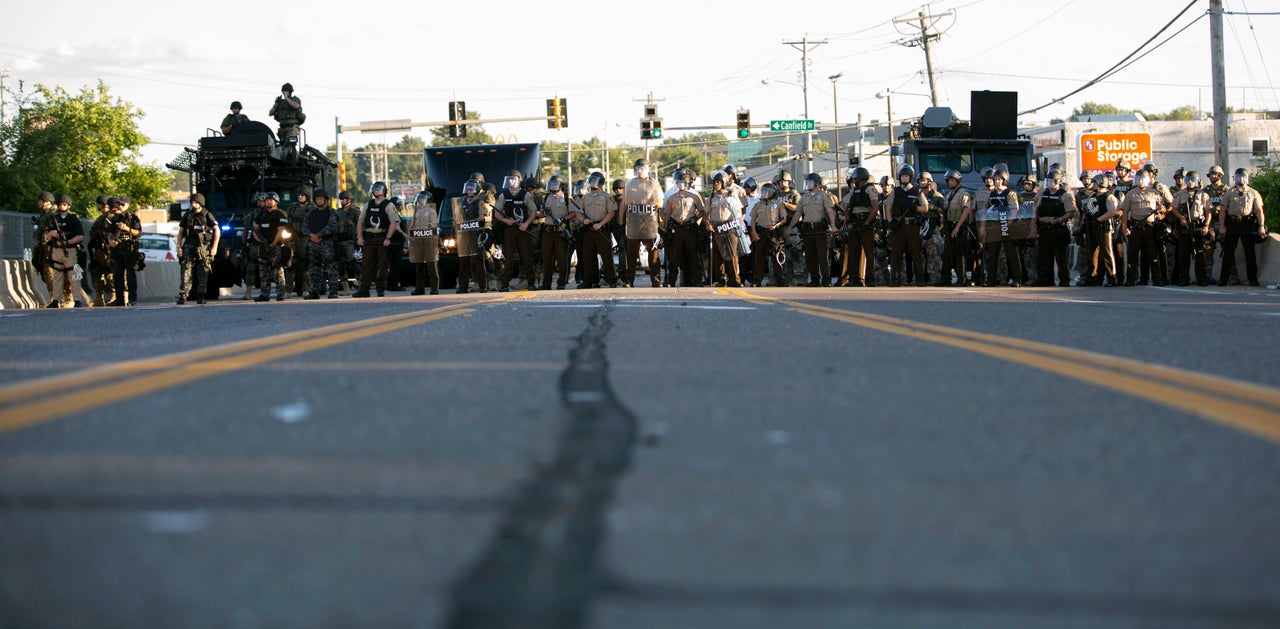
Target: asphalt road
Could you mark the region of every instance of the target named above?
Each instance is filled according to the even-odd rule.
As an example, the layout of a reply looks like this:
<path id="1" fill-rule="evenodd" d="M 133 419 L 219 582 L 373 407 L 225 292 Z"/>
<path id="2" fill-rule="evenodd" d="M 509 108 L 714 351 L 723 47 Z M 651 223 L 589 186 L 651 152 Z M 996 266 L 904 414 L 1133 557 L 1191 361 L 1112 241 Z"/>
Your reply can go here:
<path id="1" fill-rule="evenodd" d="M 0 627 L 439 627 L 443 628 L 864 627 L 1278 627 L 1280 615 L 1280 292 L 1262 289 L 630 289 L 329 300 L 0 313 L 0 482 Z"/>

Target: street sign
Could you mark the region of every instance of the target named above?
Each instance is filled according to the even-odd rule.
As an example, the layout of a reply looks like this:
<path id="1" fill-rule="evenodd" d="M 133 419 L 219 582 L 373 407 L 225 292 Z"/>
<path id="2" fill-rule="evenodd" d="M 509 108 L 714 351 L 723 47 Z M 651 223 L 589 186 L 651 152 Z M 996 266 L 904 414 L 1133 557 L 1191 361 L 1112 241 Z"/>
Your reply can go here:
<path id="1" fill-rule="evenodd" d="M 412 127 L 412 121 L 408 119 L 401 119 L 397 120 L 362 121 L 359 126 L 359 130 L 370 132 L 379 131 L 383 132 L 400 131 L 410 131 Z"/>
<path id="2" fill-rule="evenodd" d="M 815 122 L 812 120 L 773 120 L 770 124 L 770 131 L 815 131 Z"/>

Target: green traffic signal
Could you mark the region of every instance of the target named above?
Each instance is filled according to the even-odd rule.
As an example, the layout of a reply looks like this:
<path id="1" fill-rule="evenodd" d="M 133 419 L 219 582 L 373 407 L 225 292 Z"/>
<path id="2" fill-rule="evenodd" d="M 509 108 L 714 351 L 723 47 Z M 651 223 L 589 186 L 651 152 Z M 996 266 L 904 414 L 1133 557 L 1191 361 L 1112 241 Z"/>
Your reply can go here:
<path id="1" fill-rule="evenodd" d="M 660 128 L 656 128 L 652 130 L 652 137 L 656 139 L 657 138 L 661 138 L 663 133 L 662 129 Z"/>
<path id="2" fill-rule="evenodd" d="M 740 139 L 744 139 L 748 138 L 750 134 L 749 129 L 738 129 L 738 136 Z"/>

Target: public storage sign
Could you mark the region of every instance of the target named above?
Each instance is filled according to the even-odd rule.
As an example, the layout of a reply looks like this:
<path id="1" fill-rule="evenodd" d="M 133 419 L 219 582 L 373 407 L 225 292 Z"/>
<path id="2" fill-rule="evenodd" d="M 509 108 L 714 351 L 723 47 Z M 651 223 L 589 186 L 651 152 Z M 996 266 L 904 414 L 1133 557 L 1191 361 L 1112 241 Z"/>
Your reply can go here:
<path id="1" fill-rule="evenodd" d="M 1150 160 L 1152 152 L 1150 133 L 1085 133 L 1080 136 L 1081 171 L 1096 171 L 1113 170 L 1117 161 L 1123 159 L 1129 161 L 1135 170 Z"/>

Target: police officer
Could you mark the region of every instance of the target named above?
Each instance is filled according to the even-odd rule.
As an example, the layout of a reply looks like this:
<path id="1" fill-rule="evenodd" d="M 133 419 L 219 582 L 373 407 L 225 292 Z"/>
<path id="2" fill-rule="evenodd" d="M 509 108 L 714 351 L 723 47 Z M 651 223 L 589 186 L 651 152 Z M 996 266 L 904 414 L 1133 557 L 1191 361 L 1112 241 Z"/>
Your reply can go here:
<path id="1" fill-rule="evenodd" d="M 858 287 L 875 286 L 875 222 L 881 211 L 878 189 L 868 169 L 860 166 L 853 169 L 851 173 L 849 191 L 841 203 L 845 215 L 842 230 L 844 234 L 844 247 L 841 280 L 841 285 L 851 284 Z"/>
<path id="2" fill-rule="evenodd" d="M 705 213 L 705 204 L 701 196 L 692 190 L 693 177 L 687 170 L 677 169 L 673 176 L 675 192 L 668 197 L 663 207 L 662 217 L 669 230 L 670 237 L 666 248 L 670 266 L 667 284 L 675 287 L 681 278 L 683 287 L 700 287 L 704 276 L 701 257 L 698 245 L 701 216 Z"/>
<path id="3" fill-rule="evenodd" d="M 340 287 L 343 295 L 349 294 L 349 279 L 353 277 L 352 272 L 358 227 L 359 223 L 360 208 L 353 203 L 353 196 L 350 191 L 344 190 L 339 193 L 339 227 L 335 241 L 335 262 L 338 266 Z"/>
<path id="4" fill-rule="evenodd" d="M 308 185 L 303 185 L 296 188 L 296 202 L 289 206 L 285 211 L 288 217 L 290 237 L 284 243 L 290 250 L 291 267 L 287 270 L 286 283 L 287 287 L 299 296 L 302 296 L 309 277 L 307 255 L 309 247 L 303 237 L 304 224 L 307 218 L 316 205 L 311 202 L 312 192 L 312 187 Z"/>
<path id="5" fill-rule="evenodd" d="M 1021 286 L 1023 271 L 1020 256 L 1016 246 L 1016 240 L 1010 237 L 1007 227 L 1019 208 L 1020 203 L 1017 193 L 1008 188 L 1009 174 L 1006 165 L 1000 164 L 993 169 L 992 177 L 993 187 L 987 197 L 986 220 L 980 222 L 980 238 L 986 245 L 984 267 L 985 275 L 984 286 L 993 288 L 997 284 L 1001 251 L 1003 252 L 1009 279 L 1015 287 Z"/>
<path id="6" fill-rule="evenodd" d="M 1142 260 L 1146 260 L 1153 270 L 1157 271 L 1155 281 L 1156 286 L 1163 286 L 1164 282 L 1158 276 L 1158 268 L 1155 224 L 1163 207 L 1162 194 L 1153 187 L 1153 180 L 1150 172 L 1145 170 L 1140 172 L 1136 178 L 1135 186 L 1126 194 L 1119 207 L 1122 220 L 1122 229 L 1126 238 L 1128 253 L 1125 286 L 1135 286 L 1139 277 Z"/>
<path id="7" fill-rule="evenodd" d="M 93 281 L 95 306 L 104 306 L 114 299 L 110 252 L 108 241 L 114 226 L 112 219 L 115 210 L 109 206 L 109 196 L 100 194 L 95 202 L 100 213 L 91 225 L 89 237 L 89 263 Z"/>
<path id="8" fill-rule="evenodd" d="M 1078 206 L 1083 229 L 1085 269 L 1080 282 L 1080 286 L 1114 286 L 1116 269 L 1112 244 L 1112 219 L 1119 216 L 1118 202 L 1110 190 L 1110 179 L 1100 173 L 1091 178 L 1089 187 L 1086 194 L 1080 198 Z"/>
<path id="9" fill-rule="evenodd" d="M 1139 280 L 1139 284 L 1145 284 L 1148 278 L 1159 279 L 1158 285 L 1162 285 L 1167 282 L 1168 276 L 1167 245 L 1171 244 L 1177 240 L 1174 236 L 1177 217 L 1171 215 L 1170 209 L 1172 205 L 1172 192 L 1168 186 L 1158 180 L 1158 167 L 1152 162 L 1146 162 L 1140 171 L 1150 173 L 1151 187 L 1160 195 L 1161 201 L 1154 224 L 1154 229 L 1157 266 L 1151 266 L 1144 260 L 1141 269 Z M 1176 221 L 1171 225 L 1170 220 Z"/>
<path id="10" fill-rule="evenodd" d="M 588 177 L 587 184 L 588 190 L 581 202 L 583 218 L 583 251 L 578 263 L 584 265 L 584 288 L 600 288 L 600 273 L 598 257 L 604 261 L 604 280 L 612 287 L 616 287 L 618 280 L 614 264 L 610 239 L 613 222 L 616 214 L 617 204 L 603 188 L 605 179 L 603 174 L 595 172 Z"/>
<path id="11" fill-rule="evenodd" d="M 534 275 L 532 227 L 538 207 L 536 197 L 522 188 L 523 177 L 519 170 L 512 170 L 503 180 L 503 189 L 497 196 L 494 211 L 495 225 L 501 224 L 501 228 L 504 259 L 498 279 L 499 292 L 506 292 L 510 290 L 509 284 L 518 262 L 521 266 L 521 271 L 529 289 L 536 290 L 537 286 Z"/>
<path id="12" fill-rule="evenodd" d="M 244 291 L 242 300 L 253 299 L 253 287 L 261 285 L 258 269 L 258 263 L 261 247 L 255 236 L 256 226 L 260 215 L 264 214 L 266 210 L 266 192 L 259 192 L 254 195 L 255 209 L 243 219 L 244 228 L 243 232 L 244 248 L 242 261 L 244 278 L 243 277 Z"/>
<path id="13" fill-rule="evenodd" d="M 1112 227 L 1113 235 L 1113 257 L 1116 262 L 1116 285 L 1124 285 L 1127 281 L 1127 238 L 1122 223 L 1122 212 L 1118 212 L 1115 216 Z M 1115 165 L 1113 178 L 1108 187 L 1111 193 L 1116 199 L 1117 208 L 1122 204 L 1129 191 L 1135 187 L 1135 180 L 1131 163 L 1124 159 L 1119 159 Z"/>
<path id="14" fill-rule="evenodd" d="M 405 232 L 402 225 L 391 233 L 390 244 L 386 247 L 388 260 L 388 277 L 386 290 L 392 292 L 402 292 L 406 290 L 401 284 L 402 272 L 402 266 L 406 244 Z M 407 214 L 403 200 L 397 196 L 392 196 L 391 201 L 397 216 L 403 216 Z"/>
<path id="15" fill-rule="evenodd" d="M 753 280 L 755 287 L 763 286 L 767 265 L 771 271 L 772 286 L 786 286 L 780 255 L 784 247 L 783 229 L 787 222 L 785 210 L 782 205 L 782 199 L 778 194 L 776 186 L 771 183 L 765 183 L 759 190 L 760 198 L 751 215 L 750 233 L 753 244 Z"/>
<path id="16" fill-rule="evenodd" d="M 972 219 L 972 197 L 969 191 L 962 187 L 962 176 L 956 169 L 945 172 L 944 181 L 948 187 L 948 192 L 944 198 L 941 230 L 944 240 L 943 251 L 936 286 L 952 286 L 951 273 L 955 273 L 958 285 L 967 287 L 970 283 L 965 275 L 969 270 L 966 259 L 970 252 L 969 239 L 969 224 Z"/>
<path id="17" fill-rule="evenodd" d="M 387 249 L 391 244 L 391 237 L 398 229 L 400 218 L 387 195 L 387 185 L 383 182 L 379 181 L 372 184 L 369 191 L 371 198 L 362 210 L 358 222 L 357 245 L 362 248 L 362 263 L 359 290 L 353 294 L 353 298 L 367 298 L 371 296 L 369 291 L 375 280 L 375 269 L 377 296 L 384 297 L 389 273 L 389 264 Z"/>
<path id="18" fill-rule="evenodd" d="M 570 251 L 570 241 L 576 239 L 572 226 L 574 221 L 580 217 L 579 213 L 571 208 L 566 196 L 564 181 L 559 175 L 550 177 L 546 185 L 547 194 L 539 212 L 542 222 L 542 290 L 550 290 L 553 274 L 558 273 L 556 288 L 563 289 L 567 286 L 569 275 Z"/>
<path id="19" fill-rule="evenodd" d="M 57 201 L 56 210 L 48 220 L 47 227 L 43 235 L 44 241 L 50 252 L 49 265 L 53 277 L 51 294 L 51 300 L 46 306 L 50 308 L 71 307 L 78 303 L 84 307 L 92 307 L 92 302 L 84 292 L 76 275 L 79 248 L 84 239 L 83 226 L 77 215 L 71 213 L 72 199 L 68 194 L 62 194 Z M 63 298 L 68 292 L 72 297 Z"/>
<path id="20" fill-rule="evenodd" d="M 739 194 L 732 189 L 731 176 L 722 170 L 714 174 L 712 180 L 712 194 L 705 207 L 704 214 L 706 229 L 711 235 L 713 243 L 712 250 L 712 278 L 718 286 L 741 287 L 738 270 L 739 228 L 742 224 L 742 214 L 744 207 Z"/>
<path id="21" fill-rule="evenodd" d="M 259 212 L 254 223 L 254 237 L 258 244 L 258 263 L 261 279 L 261 291 L 254 301 L 265 302 L 270 300 L 271 287 L 276 287 L 276 301 L 284 301 L 288 290 L 285 280 L 283 265 L 284 234 L 289 224 L 288 216 L 278 206 L 280 198 L 276 192 L 272 191 L 265 194 L 263 211 Z"/>
<path id="22" fill-rule="evenodd" d="M 1067 261 L 1071 237 L 1068 222 L 1074 219 L 1077 213 L 1075 198 L 1064 184 L 1064 174 L 1060 169 L 1049 170 L 1046 184 L 1035 197 L 1035 217 L 1037 224 L 1038 243 L 1036 248 L 1037 286 L 1053 286 L 1054 265 L 1057 264 L 1058 287 L 1070 286 L 1070 268 Z"/>
<path id="23" fill-rule="evenodd" d="M 54 196 L 51 192 L 45 191 L 38 196 L 37 205 L 38 216 L 34 217 L 35 227 L 33 253 L 33 264 L 38 271 L 49 295 L 53 299 L 53 272 L 49 261 L 51 252 L 46 235 L 52 228 L 52 219 L 56 211 L 56 201 Z"/>
<path id="24" fill-rule="evenodd" d="M 111 254 L 115 299 L 108 305 L 115 306 L 135 305 L 137 299 L 137 275 L 139 238 L 142 232 L 140 219 L 128 209 L 132 201 L 126 196 L 114 197 L 113 207 L 117 210 L 114 222 L 115 228 L 108 240 Z"/>
<path id="25" fill-rule="evenodd" d="M 281 95 L 277 97 L 269 113 L 279 124 L 277 136 L 280 143 L 286 147 L 286 158 L 291 161 L 296 160 L 300 133 L 299 128 L 305 121 L 306 117 L 302 110 L 301 99 L 293 94 L 293 86 L 289 83 L 284 83 L 281 88 Z"/>
<path id="26" fill-rule="evenodd" d="M 995 189 L 994 182 L 995 169 L 989 165 L 980 171 L 980 176 L 983 186 L 974 192 L 971 210 L 975 229 L 971 234 L 970 269 L 972 283 L 976 285 L 980 283 L 985 284 L 985 261 L 986 245 L 983 239 L 981 227 L 991 219 L 990 198 Z"/>
<path id="27" fill-rule="evenodd" d="M 920 189 L 914 184 L 915 170 L 911 164 L 903 164 L 897 172 L 898 184 L 888 193 L 885 204 L 890 226 L 890 263 L 892 275 L 889 283 L 895 287 L 901 285 L 905 264 L 911 264 L 917 286 L 925 286 L 922 252 L 922 245 L 919 229 L 921 221 L 928 212 L 928 204 Z"/>
<path id="28" fill-rule="evenodd" d="M 938 285 L 943 277 L 940 272 L 942 253 L 945 243 L 942 233 L 942 227 L 945 204 L 945 198 L 938 190 L 932 175 L 929 171 L 922 171 L 918 178 L 918 185 L 929 210 L 919 230 L 925 262 L 926 274 L 917 277 L 918 282 L 924 281 L 928 274 L 933 275 L 933 284 Z M 947 276 L 948 284 L 951 279 Z"/>
<path id="29" fill-rule="evenodd" d="M 425 295 L 429 284 L 431 295 L 439 295 L 439 279 L 437 266 L 439 255 L 438 212 L 430 192 L 422 191 L 417 194 L 414 203 L 414 211 L 408 225 L 409 258 L 415 267 L 415 289 L 411 295 Z"/>
<path id="30" fill-rule="evenodd" d="M 341 218 L 338 212 L 332 208 L 328 193 L 322 189 L 315 192 L 315 203 L 302 224 L 302 235 L 304 239 L 307 259 L 309 260 L 309 290 L 306 296 L 307 300 L 318 300 L 327 285 L 329 299 L 338 299 L 340 286 L 338 265 L 336 259 L 335 240 L 341 224 Z"/>
<path id="31" fill-rule="evenodd" d="M 1218 284 L 1226 287 L 1235 261 L 1235 250 L 1238 244 L 1243 244 L 1248 286 L 1258 286 L 1258 268 L 1254 244 L 1267 235 L 1262 195 L 1249 185 L 1249 173 L 1243 168 L 1238 168 L 1233 175 L 1233 187 L 1227 191 L 1223 198 L 1223 211 L 1219 214 L 1218 233 L 1224 244 L 1223 262 Z"/>
<path id="32" fill-rule="evenodd" d="M 835 217 L 835 200 L 825 187 L 822 177 L 816 173 L 809 173 L 805 178 L 805 192 L 784 233 L 787 237 L 799 224 L 809 278 L 808 285 L 812 287 L 825 287 L 831 284 L 829 256 L 828 252 L 829 234 L 836 234 Z"/>
<path id="33" fill-rule="evenodd" d="M 249 121 L 247 115 L 241 113 L 242 107 L 240 101 L 233 101 L 230 105 L 230 112 L 223 119 L 220 125 L 220 128 L 223 135 L 229 135 L 236 126 L 242 123 Z"/>
<path id="34" fill-rule="evenodd" d="M 656 180 L 650 177 L 648 160 L 641 158 L 634 162 L 635 177 L 626 182 L 621 206 L 625 214 L 626 236 L 626 261 L 624 286 L 633 288 L 639 261 L 639 251 L 642 245 L 646 248 L 648 271 L 652 287 L 661 287 L 661 267 L 657 239 L 661 221 L 659 211 L 663 206 L 663 190 Z"/>
<path id="35" fill-rule="evenodd" d="M 803 250 L 803 241 L 798 233 L 792 233 L 788 236 L 784 236 L 785 244 L 785 270 L 784 275 L 787 281 L 786 286 L 799 285 L 805 282 L 806 267 Z M 789 225 L 801 201 L 801 194 L 794 187 L 791 173 L 780 169 L 773 181 L 778 190 Z"/>
<path id="36" fill-rule="evenodd" d="M 196 304 L 204 304 L 208 288 L 208 277 L 220 237 L 220 233 L 217 221 L 205 208 L 205 196 L 198 192 L 190 197 L 191 209 L 180 219 L 177 237 L 177 247 L 180 253 L 181 276 L 180 287 L 176 302 L 179 306 L 185 304 L 192 291 L 192 275 L 195 275 Z"/>
<path id="37" fill-rule="evenodd" d="M 609 229 L 613 236 L 614 249 L 617 253 L 617 262 L 616 267 L 619 278 L 626 277 L 627 263 L 626 212 L 623 206 L 623 202 L 626 183 L 622 178 L 612 180 L 611 188 L 614 205 L 614 217 Z"/>
<path id="38" fill-rule="evenodd" d="M 1201 189 L 1199 172 L 1191 171 L 1183 175 L 1184 187 L 1174 194 L 1173 210 L 1178 216 L 1178 231 L 1176 247 L 1176 256 L 1172 279 L 1178 286 L 1188 286 L 1190 282 L 1190 266 L 1194 263 L 1196 284 L 1200 286 L 1208 285 L 1214 230 L 1208 218 L 1211 212 L 1209 195 Z"/>
<path id="39" fill-rule="evenodd" d="M 1174 185 L 1170 187 L 1170 192 L 1174 194 L 1187 188 L 1186 179 L 1187 172 L 1184 167 L 1180 167 L 1174 172 L 1173 177 Z"/>
<path id="40" fill-rule="evenodd" d="M 459 216 L 455 216 L 455 235 L 459 260 L 458 286 L 457 294 L 465 294 L 470 292 L 470 282 L 474 274 L 479 293 L 487 292 L 487 279 L 484 264 L 484 252 L 481 248 L 480 237 L 490 219 L 493 207 L 493 202 L 484 189 L 482 180 L 477 178 L 473 177 L 464 183 Z"/>

